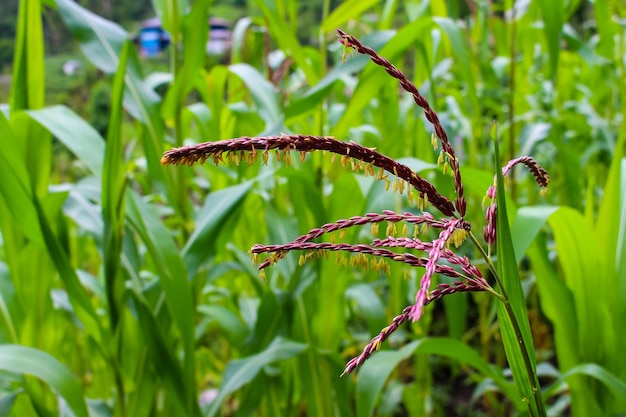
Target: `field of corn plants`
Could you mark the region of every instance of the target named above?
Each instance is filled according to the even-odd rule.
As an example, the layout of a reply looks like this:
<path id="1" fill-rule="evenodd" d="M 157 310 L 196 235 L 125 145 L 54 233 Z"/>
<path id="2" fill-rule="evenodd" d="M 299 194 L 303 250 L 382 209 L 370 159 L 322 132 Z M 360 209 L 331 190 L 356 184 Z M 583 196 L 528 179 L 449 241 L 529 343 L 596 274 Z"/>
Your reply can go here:
<path id="1" fill-rule="evenodd" d="M 172 39 L 168 71 L 149 71 L 126 29 L 91 12 L 71 0 L 20 0 L 9 101 L 0 105 L 0 416 L 235 416 L 626 416 L 626 161 L 626 11 L 621 0 L 404 0 L 320 0 L 321 14 L 306 43 L 300 36 L 299 13 L 307 2 L 295 0 L 248 0 L 247 16 L 233 23 L 232 51 L 224 64 L 205 60 L 211 0 L 153 0 L 153 7 Z M 111 92 L 104 135 L 78 114 L 83 110 L 48 101 L 43 15 L 58 15 L 88 64 L 101 71 Z"/>

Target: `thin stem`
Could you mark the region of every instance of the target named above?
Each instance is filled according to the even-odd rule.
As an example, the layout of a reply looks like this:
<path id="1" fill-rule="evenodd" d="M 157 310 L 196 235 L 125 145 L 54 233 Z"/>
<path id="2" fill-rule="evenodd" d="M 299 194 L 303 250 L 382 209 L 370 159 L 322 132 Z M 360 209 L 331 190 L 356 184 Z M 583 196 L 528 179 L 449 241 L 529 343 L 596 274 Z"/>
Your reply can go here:
<path id="1" fill-rule="evenodd" d="M 498 285 L 502 286 L 498 274 L 497 270 L 490 257 L 485 251 L 480 243 L 477 239 L 475 235 L 470 231 L 468 234 L 470 239 L 481 254 L 487 264 L 489 269 L 496 278 Z"/>
<path id="2" fill-rule="evenodd" d="M 474 235 L 470 231 L 469 237 L 484 258 L 500 289 L 501 294 L 493 290 L 489 292 L 498 298 L 503 304 L 510 320 L 515 334 L 516 339 L 520 345 L 525 368 L 530 382 L 535 381 L 535 371 L 530 359 L 528 350 L 524 344 L 521 329 L 510 303 L 510 299 L 506 291 L 495 266 Z M 542 399 L 539 397 L 540 393 L 539 387 L 532 386 L 533 395 L 539 407 L 540 416 L 545 416 Z"/>

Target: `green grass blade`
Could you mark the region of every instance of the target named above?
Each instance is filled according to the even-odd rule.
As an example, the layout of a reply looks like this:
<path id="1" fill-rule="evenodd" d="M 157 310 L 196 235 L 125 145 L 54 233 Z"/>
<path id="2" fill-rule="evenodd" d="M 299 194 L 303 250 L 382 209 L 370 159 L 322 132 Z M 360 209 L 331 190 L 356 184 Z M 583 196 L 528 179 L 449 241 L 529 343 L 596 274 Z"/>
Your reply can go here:
<path id="1" fill-rule="evenodd" d="M 37 109 L 43 107 L 45 103 L 45 81 L 44 44 L 42 21 L 41 15 L 42 9 L 40 0 L 26 0 L 19 2 L 19 8 L 10 96 L 10 119 L 11 125 L 19 140 L 14 144 L 20 151 L 30 178 L 31 186 L 37 196 L 42 197 L 46 194 L 51 170 L 51 138 L 41 128 L 26 117 L 20 110 Z"/>
<path id="2" fill-rule="evenodd" d="M 133 46 L 128 42 L 123 46 L 118 70 L 113 81 L 111 109 L 104 160 L 104 167 L 102 175 L 101 192 L 102 217 L 104 222 L 103 263 L 107 298 L 112 329 L 117 327 L 120 314 L 118 310 L 121 306 L 121 301 L 124 290 L 124 281 L 120 274 L 120 256 L 122 249 L 122 244 L 124 225 L 124 191 L 126 183 L 122 134 L 122 122 L 123 110 L 122 106 L 128 50 Z"/>
<path id="3" fill-rule="evenodd" d="M 538 2 L 543 14 L 543 25 L 545 34 L 547 39 L 550 62 L 550 70 L 551 78 L 554 79 L 558 69 L 559 57 L 561 49 L 561 34 L 563 27 L 564 5 L 563 0 L 554 0 L 550 1 L 542 1 Z"/>
<path id="4" fill-rule="evenodd" d="M 170 33 L 176 32 L 179 28 L 178 27 L 179 22 L 178 18 L 181 13 L 188 9 L 189 2 L 186 0 L 153 0 L 151 3 L 162 22 L 163 28 Z"/>
<path id="5" fill-rule="evenodd" d="M 604 307 L 597 303 L 596 292 L 598 288 L 611 288 L 606 271 L 606 265 L 602 260 L 602 256 L 592 230 L 582 214 L 570 208 L 562 207 L 549 218 L 549 225 L 552 230 L 557 248 L 563 277 L 566 284 L 573 294 L 575 302 L 578 321 L 579 341 L 579 353 L 582 361 L 600 361 L 605 355 L 604 351 L 611 346 L 604 346 L 603 327 L 596 324 L 606 321 L 605 315 L 612 304 L 610 297 Z M 605 313 L 600 310 L 607 309 Z"/>
<path id="6" fill-rule="evenodd" d="M 35 196 L 33 201 L 47 250 L 65 286 L 70 302 L 74 309 L 76 315 L 85 327 L 85 331 L 94 338 L 97 342 L 102 343 L 104 338 L 100 321 L 91 302 L 87 292 L 80 282 L 76 272 L 73 268 L 61 243 L 54 233 L 46 216 L 44 209 L 38 199 Z"/>
<path id="7" fill-rule="evenodd" d="M 157 275 L 165 296 L 165 300 L 168 310 L 182 337 L 183 344 L 184 380 L 189 397 L 188 402 L 195 401 L 195 367 L 194 358 L 195 340 L 193 319 L 194 315 L 194 304 L 190 284 L 187 278 L 187 270 L 182 258 L 169 230 L 165 227 L 154 207 L 149 205 L 135 192 L 127 190 L 126 202 L 127 220 L 143 242 L 155 265 Z"/>
<path id="8" fill-rule="evenodd" d="M 379 3 L 380 3 L 380 0 L 349 0 L 339 4 L 339 6 L 333 10 L 331 14 L 322 22 L 320 30 L 323 32 L 332 32 L 336 29 L 341 27 L 348 21 L 357 19 L 365 12 Z"/>
<path id="9" fill-rule="evenodd" d="M 619 251 L 620 243 L 624 248 L 624 239 L 626 232 L 624 224 L 619 221 L 622 217 L 626 199 L 623 192 L 625 183 L 623 163 L 625 135 L 621 135 L 620 139 L 616 144 L 607 181 L 604 187 L 602 199 L 598 212 L 595 228 L 598 243 L 602 248 L 602 252 L 605 256 L 608 264 L 618 266 L 621 264 L 626 264 L 626 260 L 621 259 Z M 625 301 L 626 299 L 626 294 L 623 294 Z"/>
<path id="10" fill-rule="evenodd" d="M 186 377 L 168 343 L 165 335 L 158 324 L 157 319 L 141 297 L 132 292 L 132 297 L 136 310 L 139 322 L 139 327 L 142 333 L 148 349 L 148 353 L 152 362 L 156 373 L 164 383 L 167 388 L 167 393 L 173 393 L 174 405 L 178 407 L 180 411 L 183 411 L 185 416 L 193 417 L 199 417 L 200 413 L 199 408 L 195 400 L 195 386 L 188 386 L 186 382 Z M 190 400 L 190 393 L 194 394 Z"/>
<path id="11" fill-rule="evenodd" d="M 270 33 L 280 49 L 288 56 L 292 57 L 297 65 L 303 72 L 309 84 L 313 85 L 320 79 L 312 65 L 308 61 L 307 57 L 294 32 L 289 26 L 286 20 L 281 14 L 278 8 L 275 0 L 255 0 L 254 2 L 261 10 L 264 16 L 267 20 L 267 26 Z"/>
<path id="12" fill-rule="evenodd" d="M 72 374 L 65 366 L 52 356 L 47 353 L 40 350 L 28 347 L 16 345 L 0 345 L 0 369 L 11 372 L 28 375 L 32 375 L 44 381 L 53 391 L 64 399 L 76 417 L 88 417 L 89 415 L 82 393 L 81 387 Z"/>
<path id="13" fill-rule="evenodd" d="M 542 310 L 551 322 L 554 329 L 554 343 L 558 360 L 559 369 L 563 372 L 571 369 L 580 363 L 579 344 L 579 323 L 573 294 L 565 283 L 557 275 L 545 251 L 545 238 L 539 236 L 536 241 L 528 248 L 528 253 L 536 279 L 536 284 L 540 296 L 539 300 Z M 590 395 L 588 382 L 581 376 L 572 376 L 567 380 L 571 394 L 571 400 L 572 416 L 600 415 L 601 411 L 594 397 Z M 549 392 L 544 393 L 544 399 L 549 398 Z"/>
<path id="14" fill-rule="evenodd" d="M 507 212 L 504 184 L 502 173 L 497 140 L 496 125 L 492 126 L 492 136 L 494 140 L 496 169 L 497 173 L 497 229 L 497 267 L 503 288 L 500 289 L 507 300 L 497 303 L 498 317 L 505 351 L 509 365 L 523 401 L 527 402 L 531 415 L 545 417 L 546 413 L 539 393 L 540 389 L 536 372 L 536 363 L 533 343 L 526 308 L 526 301 L 523 293 L 512 240 Z"/>
<path id="15" fill-rule="evenodd" d="M 596 0 L 593 7 L 599 36 L 598 39 L 599 43 L 598 48 L 599 53 L 610 59 L 614 59 L 615 49 L 615 39 L 617 27 L 614 22 L 613 14 L 611 10 L 611 0 Z M 622 6 L 616 4 L 614 7 L 619 10 Z"/>
<path id="16" fill-rule="evenodd" d="M 25 0 L 19 2 L 19 11 L 17 24 L 10 103 L 11 112 L 26 109 L 34 109 L 44 106 L 45 78 L 44 51 L 41 0 Z"/>
<path id="17" fill-rule="evenodd" d="M 4 115 L 0 113 L 0 175 L 3 179 L 0 183 L 0 194 L 17 226 L 28 238 L 42 246 L 44 241 L 39 225 L 36 211 L 32 203 L 32 195 L 29 177 L 23 159 L 19 153 L 19 148 L 13 145 L 17 139 Z"/>
<path id="18" fill-rule="evenodd" d="M 190 13 L 183 18 L 183 60 L 182 67 L 179 72 L 175 75 L 174 81 L 168 90 L 162 109 L 162 113 L 166 119 L 175 118 L 178 113 L 184 104 L 184 100 L 191 90 L 200 75 L 200 71 L 203 67 L 206 53 L 206 46 L 209 34 L 209 27 L 207 24 L 207 18 L 209 7 L 213 0 L 202 0 L 194 2 Z M 183 143 L 177 143 L 178 147 Z"/>

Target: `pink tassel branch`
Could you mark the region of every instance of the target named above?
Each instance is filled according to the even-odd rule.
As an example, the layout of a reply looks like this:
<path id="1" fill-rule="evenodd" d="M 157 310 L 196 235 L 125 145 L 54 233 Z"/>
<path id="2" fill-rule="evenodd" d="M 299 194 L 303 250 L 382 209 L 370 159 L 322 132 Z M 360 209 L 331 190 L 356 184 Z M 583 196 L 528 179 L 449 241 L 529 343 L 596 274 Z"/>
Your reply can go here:
<path id="1" fill-rule="evenodd" d="M 401 87 L 411 95 L 433 127 L 433 148 L 441 147 L 439 160 L 444 163 L 444 170 L 449 168 L 454 179 L 455 194 L 453 200 L 441 194 L 434 185 L 407 166 L 384 155 L 374 149 L 326 136 L 294 135 L 247 137 L 203 143 L 172 149 L 164 153 L 160 163 L 164 165 L 191 165 L 210 161 L 217 165 L 221 163 L 252 164 L 260 159 L 266 165 L 272 153 L 287 165 L 291 162 L 291 152 L 298 152 L 302 161 L 309 152 L 320 151 L 340 157 L 342 165 L 386 183 L 394 192 L 407 193 L 410 202 L 416 202 L 420 213 L 397 213 L 389 210 L 339 220 L 314 229 L 290 242 L 276 245 L 254 245 L 250 251 L 255 261 L 261 253 L 267 256 L 257 265 L 261 271 L 279 261 L 290 251 L 301 251 L 300 263 L 332 253 L 351 253 L 350 266 L 389 272 L 389 262 L 424 268 L 414 304 L 410 305 L 364 347 L 363 352 L 348 362 L 343 373 L 347 375 L 364 363 L 399 326 L 406 322 L 420 320 L 425 306 L 447 295 L 462 292 L 487 291 L 501 297 L 487 282 L 478 268 L 472 265 L 468 258 L 456 254 L 452 248 L 460 246 L 468 235 L 491 266 L 489 256 L 472 234 L 470 223 L 465 220 L 466 204 L 459 162 L 436 113 L 410 80 L 388 61 L 350 35 L 338 30 L 339 40 L 346 48 L 369 56 L 374 63 L 384 68 L 390 76 L 398 79 Z M 341 233 L 351 227 L 369 225 L 376 236 L 381 223 L 387 223 L 384 239 L 375 238 L 370 243 L 360 244 L 325 242 L 317 243 L 312 240 L 337 232 Z M 496 221 L 495 186 L 491 186 L 486 196 L 490 203 L 486 210 L 486 223 L 482 233 L 489 250 L 496 240 Z M 550 181 L 548 174 L 533 158 L 525 156 L 510 161 L 502 170 L 504 177 L 516 164 L 527 166 L 541 188 L 546 188 Z M 419 240 L 420 229 L 438 229 L 438 235 L 431 243 Z M 432 280 L 436 273 L 456 279 L 453 284 L 440 284 L 431 290 Z M 414 237 L 396 237 L 398 224 L 414 227 Z M 439 219 L 423 209 L 433 207 L 442 215 Z M 338 256 L 336 262 L 348 261 Z"/>

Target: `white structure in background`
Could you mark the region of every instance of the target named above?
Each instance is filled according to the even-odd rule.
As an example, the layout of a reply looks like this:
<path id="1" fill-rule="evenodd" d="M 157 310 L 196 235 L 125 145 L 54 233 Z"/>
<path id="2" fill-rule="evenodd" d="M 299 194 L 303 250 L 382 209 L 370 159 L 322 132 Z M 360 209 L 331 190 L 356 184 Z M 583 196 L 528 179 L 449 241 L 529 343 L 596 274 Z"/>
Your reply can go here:
<path id="1" fill-rule="evenodd" d="M 229 28 L 227 21 L 217 18 L 210 18 L 209 21 L 210 28 L 209 35 L 209 39 L 207 43 L 206 51 L 208 55 L 223 55 L 229 51 L 232 45 L 232 33 Z"/>

